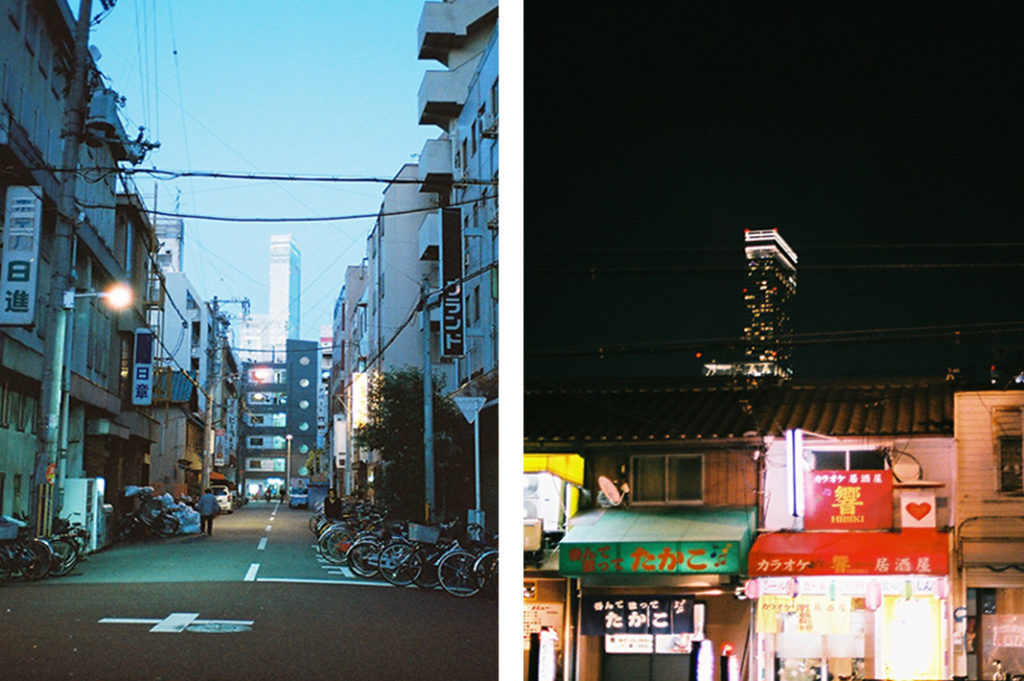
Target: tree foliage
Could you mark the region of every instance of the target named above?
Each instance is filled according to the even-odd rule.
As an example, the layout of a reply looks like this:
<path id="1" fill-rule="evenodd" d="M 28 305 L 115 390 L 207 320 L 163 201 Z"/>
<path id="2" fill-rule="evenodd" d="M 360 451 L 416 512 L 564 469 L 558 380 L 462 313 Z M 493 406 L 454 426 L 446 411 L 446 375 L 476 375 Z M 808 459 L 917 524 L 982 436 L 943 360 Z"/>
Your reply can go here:
<path id="1" fill-rule="evenodd" d="M 382 464 L 374 482 L 374 495 L 395 515 L 416 521 L 425 519 L 426 492 L 425 488 L 423 375 L 419 369 L 406 369 L 376 374 L 371 379 L 368 392 L 368 419 L 366 425 L 355 430 L 353 435 L 356 446 L 377 452 L 380 456 Z M 433 383 L 433 414 L 436 508 L 431 510 L 434 517 L 450 517 L 470 507 L 466 500 L 467 488 L 472 496 L 472 451 L 467 454 L 460 441 L 464 439 L 465 421 L 452 400 L 443 395 L 444 382 L 435 376 Z"/>

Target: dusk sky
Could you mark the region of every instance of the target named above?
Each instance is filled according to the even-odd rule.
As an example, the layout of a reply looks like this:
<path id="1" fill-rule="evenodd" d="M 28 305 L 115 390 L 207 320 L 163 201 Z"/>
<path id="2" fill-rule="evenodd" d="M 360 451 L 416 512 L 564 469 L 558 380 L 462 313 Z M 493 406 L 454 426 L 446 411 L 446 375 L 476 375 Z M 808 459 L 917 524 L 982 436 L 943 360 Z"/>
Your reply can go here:
<path id="1" fill-rule="evenodd" d="M 948 367 L 958 367 L 965 378 L 986 380 L 995 347 L 1024 347 L 1024 317 L 1016 295 L 1023 272 L 1021 110 L 1019 13 L 1005 4 L 975 3 L 940 12 L 919 5 L 771 3 L 753 12 L 683 5 L 575 15 L 563 7 L 525 16 L 525 373 L 527 380 L 561 377 L 671 377 L 699 375 L 704 361 L 739 359 L 732 344 L 743 335 L 743 229 L 778 229 L 800 257 L 793 314 L 795 375 L 944 375 Z"/>

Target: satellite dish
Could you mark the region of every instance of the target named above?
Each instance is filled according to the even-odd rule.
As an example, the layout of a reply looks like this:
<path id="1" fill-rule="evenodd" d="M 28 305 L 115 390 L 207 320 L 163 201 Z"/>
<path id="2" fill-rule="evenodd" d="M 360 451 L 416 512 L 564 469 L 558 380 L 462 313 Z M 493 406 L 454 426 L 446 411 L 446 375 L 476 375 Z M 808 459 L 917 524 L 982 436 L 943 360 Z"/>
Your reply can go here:
<path id="1" fill-rule="evenodd" d="M 622 501 L 623 497 L 615 483 L 605 476 L 599 476 L 598 483 L 602 493 L 611 506 L 618 506 Z"/>

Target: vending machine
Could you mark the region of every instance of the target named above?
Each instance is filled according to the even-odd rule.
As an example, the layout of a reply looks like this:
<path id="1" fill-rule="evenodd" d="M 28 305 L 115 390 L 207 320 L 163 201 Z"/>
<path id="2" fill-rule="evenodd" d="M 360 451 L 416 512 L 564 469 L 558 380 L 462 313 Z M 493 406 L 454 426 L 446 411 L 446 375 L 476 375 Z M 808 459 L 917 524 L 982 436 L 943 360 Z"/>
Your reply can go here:
<path id="1" fill-rule="evenodd" d="M 80 523 L 90 531 L 88 551 L 92 552 L 104 546 L 106 542 L 106 531 L 103 505 L 105 482 L 104 478 L 66 478 L 64 490 L 65 490 L 63 507 L 60 512 L 60 517 L 66 519 L 72 523 Z"/>

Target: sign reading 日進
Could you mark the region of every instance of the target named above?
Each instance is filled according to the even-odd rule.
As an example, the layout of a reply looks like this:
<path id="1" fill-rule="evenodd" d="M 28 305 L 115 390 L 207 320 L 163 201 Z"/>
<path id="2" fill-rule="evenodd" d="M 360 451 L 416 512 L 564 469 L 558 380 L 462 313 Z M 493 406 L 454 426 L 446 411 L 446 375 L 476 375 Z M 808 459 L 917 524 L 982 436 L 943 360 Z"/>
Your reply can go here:
<path id="1" fill-rule="evenodd" d="M 39 262 L 38 257 L 42 212 L 41 191 L 39 187 L 13 186 L 7 188 L 6 199 L 3 244 L 2 273 L 0 277 L 0 325 L 19 326 L 28 326 L 34 323 Z"/>

